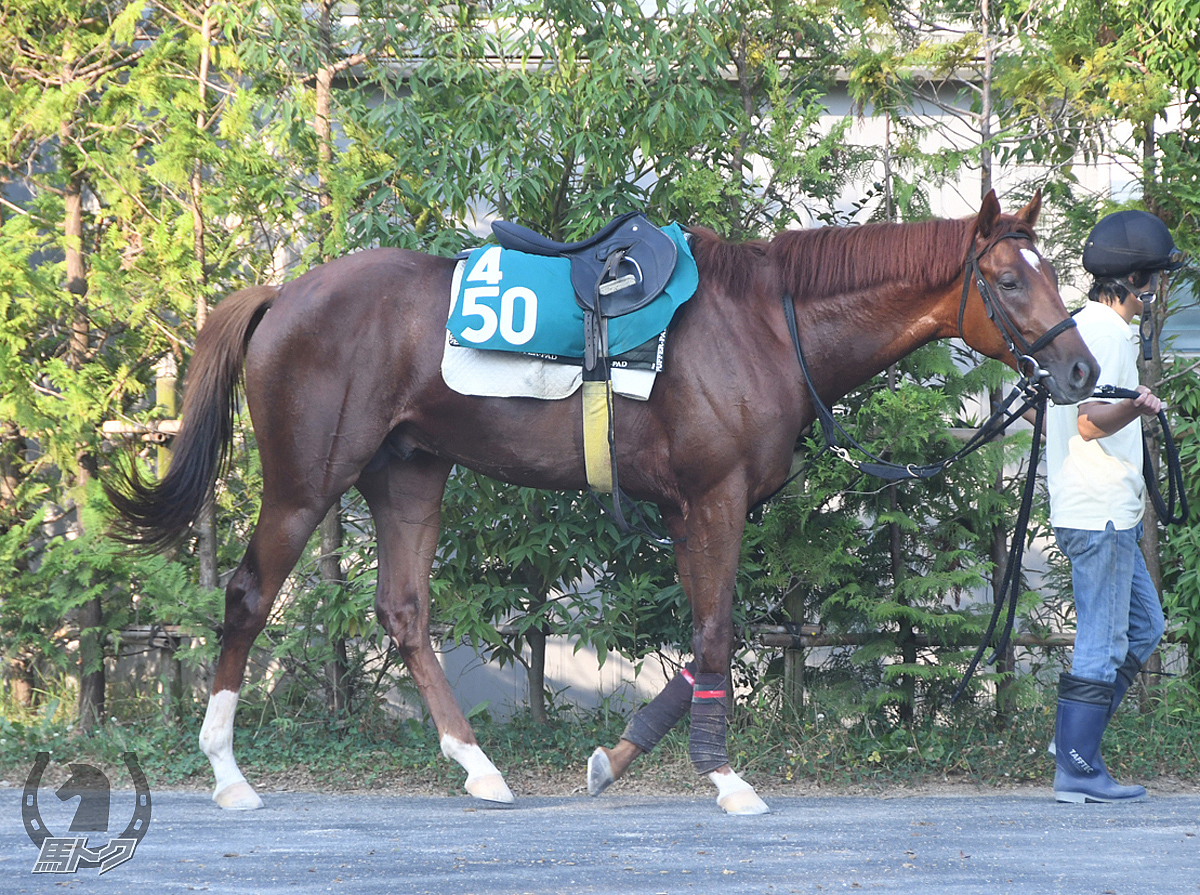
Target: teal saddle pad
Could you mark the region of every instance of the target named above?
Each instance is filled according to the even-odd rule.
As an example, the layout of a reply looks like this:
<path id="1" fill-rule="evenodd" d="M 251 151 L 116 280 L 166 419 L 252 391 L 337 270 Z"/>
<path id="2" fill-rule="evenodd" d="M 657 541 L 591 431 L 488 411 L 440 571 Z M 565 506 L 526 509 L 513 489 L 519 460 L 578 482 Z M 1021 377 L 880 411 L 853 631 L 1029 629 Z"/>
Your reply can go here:
<path id="1" fill-rule="evenodd" d="M 473 250 L 465 261 L 446 326 L 456 343 L 467 347 L 582 359 L 584 355 L 584 312 L 575 299 L 568 258 L 534 255 L 490 245 Z M 698 286 L 698 271 L 684 232 L 676 222 L 661 229 L 677 244 L 677 264 L 662 294 L 642 309 L 608 321 L 609 355 L 623 354 L 655 338 L 666 329 L 678 308 L 694 294 Z"/>

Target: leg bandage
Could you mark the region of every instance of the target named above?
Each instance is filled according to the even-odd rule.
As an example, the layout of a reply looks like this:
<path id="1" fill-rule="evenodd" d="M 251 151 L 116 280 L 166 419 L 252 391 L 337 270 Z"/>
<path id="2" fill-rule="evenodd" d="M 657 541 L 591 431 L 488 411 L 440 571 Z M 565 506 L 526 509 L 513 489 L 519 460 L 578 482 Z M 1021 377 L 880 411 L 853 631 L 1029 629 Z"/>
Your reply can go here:
<path id="1" fill-rule="evenodd" d="M 728 763 L 726 740 L 728 697 L 728 680 L 723 674 L 696 674 L 691 706 L 691 730 L 689 746 L 689 756 L 699 774 L 709 774 Z"/>
<path id="2" fill-rule="evenodd" d="M 695 665 L 693 661 L 670 680 L 661 692 L 650 702 L 637 711 L 628 723 L 622 738 L 631 742 L 647 753 L 651 751 L 690 708 L 695 684 L 694 673 Z"/>

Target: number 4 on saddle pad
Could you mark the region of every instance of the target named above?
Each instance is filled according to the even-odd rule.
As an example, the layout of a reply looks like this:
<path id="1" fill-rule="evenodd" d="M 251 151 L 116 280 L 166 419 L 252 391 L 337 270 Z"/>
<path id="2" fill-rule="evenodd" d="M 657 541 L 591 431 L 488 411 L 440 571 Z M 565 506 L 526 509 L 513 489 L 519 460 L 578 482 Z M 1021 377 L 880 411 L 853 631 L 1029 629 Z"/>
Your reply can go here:
<path id="1" fill-rule="evenodd" d="M 469 255 L 451 305 L 447 329 L 459 344 L 480 349 L 551 355 L 583 359 L 585 351 L 584 311 L 577 302 L 571 280 L 571 260 L 566 257 L 554 257 L 527 253 L 492 245 L 473 250 Z M 678 247 L 677 264 L 661 295 L 643 308 L 609 320 L 609 353 L 615 356 L 638 347 L 666 330 L 676 310 L 694 294 L 698 284 L 697 270 L 683 228 L 674 223 L 662 229 Z"/>

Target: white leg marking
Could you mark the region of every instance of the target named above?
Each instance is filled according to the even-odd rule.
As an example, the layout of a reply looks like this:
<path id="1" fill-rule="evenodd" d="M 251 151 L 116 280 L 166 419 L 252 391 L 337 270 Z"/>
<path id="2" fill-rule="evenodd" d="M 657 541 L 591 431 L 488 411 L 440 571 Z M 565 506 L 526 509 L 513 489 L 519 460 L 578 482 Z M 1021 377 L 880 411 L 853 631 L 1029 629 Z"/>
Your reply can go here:
<path id="1" fill-rule="evenodd" d="M 262 800 L 247 782 L 236 763 L 232 747 L 234 718 L 239 697 L 236 691 L 225 690 L 211 694 L 199 738 L 199 745 L 210 761 L 216 778 L 213 799 L 221 808 L 239 810 L 256 809 L 262 807 Z"/>
<path id="2" fill-rule="evenodd" d="M 770 809 L 757 795 L 752 787 L 731 770 L 724 772 L 715 771 L 707 775 L 718 789 L 717 804 L 728 814 L 740 816 L 758 815 L 768 813 Z"/>
<path id="3" fill-rule="evenodd" d="M 444 755 L 460 764 L 468 774 L 465 788 L 470 795 L 485 801 L 507 804 L 513 803 L 514 798 L 499 771 L 477 744 L 466 744 L 447 734 L 441 738 L 441 748 Z"/>
<path id="4" fill-rule="evenodd" d="M 1024 248 L 1019 251 L 1021 255 L 1034 270 L 1040 272 L 1040 264 L 1041 260 L 1039 255 L 1031 249 Z"/>
<path id="5" fill-rule="evenodd" d="M 587 769 L 587 783 L 589 795 L 597 796 L 615 782 L 609 758 L 602 748 L 597 747 L 588 760 Z"/>

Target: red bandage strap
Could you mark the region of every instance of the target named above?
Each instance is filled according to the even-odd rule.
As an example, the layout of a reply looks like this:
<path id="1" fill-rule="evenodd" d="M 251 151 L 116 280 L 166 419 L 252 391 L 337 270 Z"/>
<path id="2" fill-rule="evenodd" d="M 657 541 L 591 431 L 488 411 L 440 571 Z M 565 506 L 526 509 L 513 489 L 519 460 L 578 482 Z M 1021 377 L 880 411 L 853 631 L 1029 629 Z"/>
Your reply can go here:
<path id="1" fill-rule="evenodd" d="M 696 678 L 686 667 L 681 672 L 681 676 L 694 688 L 692 696 L 693 700 L 701 700 L 724 699 L 727 694 L 726 688 L 714 689 L 695 689 L 697 685 Z M 703 675 L 708 679 L 704 683 L 710 685 L 714 683 L 724 683 L 724 677 L 719 675 Z"/>

